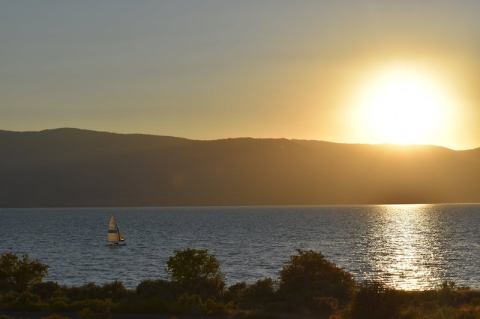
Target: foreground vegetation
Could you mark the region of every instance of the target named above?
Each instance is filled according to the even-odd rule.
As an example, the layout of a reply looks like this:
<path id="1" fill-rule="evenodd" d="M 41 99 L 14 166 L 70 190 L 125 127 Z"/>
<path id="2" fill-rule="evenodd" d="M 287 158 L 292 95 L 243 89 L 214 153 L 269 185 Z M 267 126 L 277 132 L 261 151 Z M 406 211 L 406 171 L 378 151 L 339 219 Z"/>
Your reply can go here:
<path id="1" fill-rule="evenodd" d="M 179 317 L 183 315 L 212 316 L 223 318 L 279 318 L 382 319 L 425 319 L 429 318 L 480 319 L 480 291 L 465 288 L 457 289 L 453 283 L 446 283 L 437 289 L 417 292 L 393 290 L 377 282 L 357 283 L 350 274 L 327 260 L 318 252 L 300 250 L 286 262 L 277 280 L 266 278 L 251 284 L 237 283 L 227 287 L 216 258 L 205 250 L 187 249 L 175 253 L 167 262 L 166 267 L 170 280 L 145 280 L 134 289 L 126 289 L 121 282 L 116 281 L 99 286 L 93 283 L 75 287 L 62 286 L 54 282 L 43 282 L 49 266 L 25 256 L 19 257 L 11 253 L 0 255 L 0 311 L 37 312 L 43 311 L 52 314 L 44 318 L 55 319 L 68 318 L 71 314 L 85 319 L 96 318 L 101 319 L 110 318 L 116 314 L 162 314 Z"/>

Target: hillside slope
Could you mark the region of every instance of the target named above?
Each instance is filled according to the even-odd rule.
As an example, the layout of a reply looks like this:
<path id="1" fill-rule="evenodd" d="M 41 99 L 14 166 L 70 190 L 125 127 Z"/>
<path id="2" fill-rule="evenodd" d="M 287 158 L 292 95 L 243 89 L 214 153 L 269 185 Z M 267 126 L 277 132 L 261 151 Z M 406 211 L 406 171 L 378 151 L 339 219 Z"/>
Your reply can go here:
<path id="1" fill-rule="evenodd" d="M 38 132 L 18 132 L 0 131 L 0 207 L 65 206 L 150 206 L 173 205 L 277 205 L 320 204 L 412 203 L 451 202 L 480 202 L 480 150 L 457 151 L 431 146 L 403 147 L 384 145 L 341 144 L 317 141 L 243 138 L 207 141 L 199 141 L 171 137 L 131 134 L 127 135 L 72 129 L 57 129 Z"/>

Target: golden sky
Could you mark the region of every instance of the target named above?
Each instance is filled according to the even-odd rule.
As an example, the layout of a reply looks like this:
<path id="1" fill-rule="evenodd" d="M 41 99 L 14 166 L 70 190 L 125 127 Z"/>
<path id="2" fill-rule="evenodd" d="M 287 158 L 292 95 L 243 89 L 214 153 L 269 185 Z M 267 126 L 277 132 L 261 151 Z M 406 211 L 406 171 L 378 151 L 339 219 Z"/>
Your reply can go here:
<path id="1" fill-rule="evenodd" d="M 355 143 L 404 142 L 434 144 L 460 149 L 480 146 L 479 70 L 480 34 L 480 2 L 475 1 L 197 1 L 30 1 L 4 1 L 0 5 L 0 128 L 11 130 L 35 130 L 58 127 L 75 127 L 120 132 L 137 132 L 205 139 L 245 136 L 313 139 Z M 391 72 L 404 74 L 394 80 L 384 80 Z M 388 104 L 390 114 L 381 108 Z"/>

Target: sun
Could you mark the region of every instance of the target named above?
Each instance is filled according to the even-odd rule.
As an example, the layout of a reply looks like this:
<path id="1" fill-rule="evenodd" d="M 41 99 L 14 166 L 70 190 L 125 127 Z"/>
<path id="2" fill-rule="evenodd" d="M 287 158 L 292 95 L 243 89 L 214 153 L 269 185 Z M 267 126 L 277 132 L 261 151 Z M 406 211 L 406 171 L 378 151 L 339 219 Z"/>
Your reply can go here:
<path id="1" fill-rule="evenodd" d="M 448 110 L 451 102 L 447 92 L 433 76 L 416 68 L 394 66 L 383 70 L 374 76 L 361 89 L 357 104 L 359 105 L 361 120 L 365 129 L 369 132 L 370 138 L 379 143 L 410 144 L 428 144 L 435 140 L 435 136 L 440 133 L 448 115 Z"/>

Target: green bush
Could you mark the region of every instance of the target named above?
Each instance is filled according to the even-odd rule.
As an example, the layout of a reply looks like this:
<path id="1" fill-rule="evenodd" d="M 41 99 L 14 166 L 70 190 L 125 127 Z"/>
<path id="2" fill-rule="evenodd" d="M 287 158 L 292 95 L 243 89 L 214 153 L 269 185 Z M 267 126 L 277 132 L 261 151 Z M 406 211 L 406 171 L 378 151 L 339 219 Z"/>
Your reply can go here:
<path id="1" fill-rule="evenodd" d="M 396 291 L 387 287 L 381 283 L 374 281 L 368 281 L 361 284 L 356 294 L 352 304 L 351 315 L 351 319 L 393 319 L 399 317 L 400 309 L 402 302 L 402 298 L 396 292 Z"/>
<path id="2" fill-rule="evenodd" d="M 217 315 L 224 314 L 226 307 L 227 306 L 223 304 L 214 299 L 209 298 L 204 302 L 199 295 L 193 294 L 182 294 L 178 299 L 178 307 L 176 312 L 195 316 L 202 315 Z"/>
<path id="3" fill-rule="evenodd" d="M 46 306 L 46 305 L 42 303 L 40 297 L 29 292 L 22 292 L 21 294 L 20 292 L 10 305 L 10 309 L 15 310 L 37 311 L 47 307 Z"/>
<path id="4" fill-rule="evenodd" d="M 233 302 L 234 304 L 238 304 L 243 296 L 244 291 L 248 285 L 244 282 L 240 282 L 234 284 L 229 287 L 228 288 L 224 295 L 225 300 Z"/>
<path id="5" fill-rule="evenodd" d="M 168 302 L 158 297 L 151 297 L 147 298 L 133 298 L 132 300 L 128 300 L 128 302 L 121 302 L 112 309 L 116 312 L 123 313 L 177 313 L 179 308 L 176 301 L 170 301 Z"/>
<path id="6" fill-rule="evenodd" d="M 10 308 L 14 302 L 18 297 L 19 293 L 12 291 L 8 291 L 10 292 L 5 292 L 0 294 L 0 310 L 6 310 Z"/>
<path id="7" fill-rule="evenodd" d="M 184 293 L 198 295 L 203 299 L 216 298 L 222 295 L 225 285 L 223 276 L 220 272 L 220 265 L 216 258 L 212 255 L 208 254 L 208 250 L 187 249 L 175 252 L 174 256 L 169 258 L 166 269 L 170 275 L 172 280 Z"/>
<path id="8" fill-rule="evenodd" d="M 76 312 L 81 319 L 109 319 L 112 313 L 138 313 L 183 314 L 198 316 L 216 316 L 232 318 L 258 318 L 295 317 L 341 319 L 480 319 L 480 291 L 457 287 L 452 283 L 446 283 L 434 290 L 418 291 L 404 291 L 390 289 L 377 282 L 365 282 L 356 287 L 351 275 L 328 261 L 319 252 L 299 250 L 297 255 L 291 256 L 281 271 L 278 289 L 275 281 L 269 278 L 260 280 L 252 284 L 238 283 L 231 286 L 225 291 L 223 277 L 217 260 L 205 250 L 186 249 L 175 253 L 168 261 L 167 268 L 172 280 L 144 280 L 133 290 L 126 289 L 121 282 L 116 281 L 99 286 L 91 283 L 76 287 L 65 287 L 53 282 L 41 282 L 44 273 L 40 264 L 25 257 L 21 259 L 12 254 L 3 254 L 0 261 L 0 310 L 25 311 Z M 63 319 L 67 317 L 51 315 L 43 319 Z"/>
<path id="9" fill-rule="evenodd" d="M 111 313 L 109 312 L 96 312 L 89 308 L 82 308 L 78 313 L 79 318 L 82 319 L 110 319 L 111 317 Z"/>
<path id="10" fill-rule="evenodd" d="M 80 318 L 85 319 L 106 319 L 111 318 L 111 313 L 112 303 L 110 299 L 104 300 L 94 299 L 85 300 L 79 301 L 72 303 L 71 308 L 74 310 L 78 311 Z"/>
<path id="11" fill-rule="evenodd" d="M 69 317 L 60 315 L 58 314 L 53 314 L 40 318 L 43 319 L 70 319 Z"/>
<path id="12" fill-rule="evenodd" d="M 277 296 L 274 287 L 274 283 L 272 279 L 268 278 L 259 280 L 253 284 L 246 286 L 241 295 L 240 301 L 240 305 L 244 308 L 261 308 L 275 300 Z"/>
<path id="13" fill-rule="evenodd" d="M 112 301 L 109 299 L 86 299 L 84 300 L 76 301 L 72 303 L 71 304 L 70 306 L 72 310 L 77 311 L 87 308 L 97 313 L 110 312 L 112 305 Z"/>
<path id="14" fill-rule="evenodd" d="M 0 255 L 0 291 L 11 291 L 24 292 L 36 284 L 41 282 L 48 272 L 48 266 L 36 260 L 30 260 L 28 256 L 25 255 L 20 258 L 12 253 L 8 252 Z"/>
<path id="15" fill-rule="evenodd" d="M 116 301 L 127 297 L 129 293 L 122 283 L 118 281 L 114 281 L 114 282 L 104 284 L 101 288 L 100 291 L 100 297 L 103 299 L 111 299 L 112 301 Z"/>
<path id="16" fill-rule="evenodd" d="M 153 297 L 162 299 L 166 301 L 173 301 L 176 299 L 176 295 L 177 287 L 171 282 L 163 280 L 145 280 L 140 283 L 136 288 L 136 294 L 143 298 L 151 298 Z"/>
<path id="17" fill-rule="evenodd" d="M 329 297 L 317 297 L 319 298 L 314 298 L 310 306 L 311 311 L 317 315 L 323 316 L 324 317 L 328 317 L 337 311 L 338 307 L 339 307 L 339 303 L 337 299 Z"/>
<path id="18" fill-rule="evenodd" d="M 319 252 L 298 250 L 298 254 L 290 257 L 290 259 L 282 269 L 280 275 L 280 283 L 279 292 L 286 302 L 301 307 L 310 306 L 315 298 L 324 297 L 331 297 L 336 299 L 343 303 L 348 302 L 351 298 L 354 292 L 355 282 L 350 274 L 329 261 Z"/>
<path id="19" fill-rule="evenodd" d="M 103 294 L 102 288 L 94 283 L 88 283 L 81 286 L 73 287 L 63 287 L 64 294 L 71 300 L 76 300 L 95 299 L 102 298 Z"/>
<path id="20" fill-rule="evenodd" d="M 55 296 L 50 299 L 48 303 L 48 308 L 53 311 L 66 311 L 70 310 L 70 306 L 68 300 L 65 296 Z"/>
<path id="21" fill-rule="evenodd" d="M 193 294 L 184 294 L 180 296 L 178 300 L 179 310 L 181 313 L 195 315 L 199 315 L 202 313 L 203 305 L 202 299 L 199 295 Z"/>
<path id="22" fill-rule="evenodd" d="M 36 284 L 32 287 L 31 292 L 36 295 L 37 295 L 43 300 L 48 300 L 55 296 L 53 295 L 61 294 L 62 292 L 61 286 L 54 282 L 48 281 L 50 282 L 38 283 Z"/>
<path id="23" fill-rule="evenodd" d="M 223 304 L 216 301 L 216 300 L 208 298 L 202 305 L 202 314 L 208 316 L 224 314 L 224 313 L 226 309 L 226 305 Z"/>

